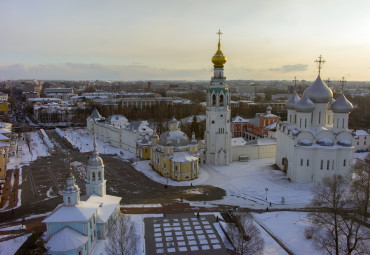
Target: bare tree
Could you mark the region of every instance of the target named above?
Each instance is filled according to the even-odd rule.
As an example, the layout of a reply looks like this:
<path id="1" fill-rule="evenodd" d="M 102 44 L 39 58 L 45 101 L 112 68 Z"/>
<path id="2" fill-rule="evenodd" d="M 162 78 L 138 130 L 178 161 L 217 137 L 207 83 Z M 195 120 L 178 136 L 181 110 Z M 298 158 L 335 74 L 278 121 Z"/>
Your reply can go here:
<path id="1" fill-rule="evenodd" d="M 117 220 L 117 221 L 112 227 L 108 235 L 108 240 L 106 246 L 105 246 L 107 254 L 112 255 L 126 255 L 135 253 L 135 245 L 137 237 L 133 223 L 130 221 L 130 217 L 127 215 L 121 215 Z"/>
<path id="2" fill-rule="evenodd" d="M 352 168 L 353 180 L 351 186 L 351 199 L 354 204 L 358 210 L 357 215 L 361 220 L 366 220 L 367 216 L 370 197 L 370 154 L 363 160 L 359 160 L 354 164 Z"/>
<path id="3" fill-rule="evenodd" d="M 235 222 L 235 226 L 228 225 L 227 231 L 229 236 L 235 247 L 235 251 L 239 254 L 261 254 L 264 247 L 264 239 L 260 235 L 260 231 L 255 225 L 253 221 L 253 216 L 249 213 L 240 213 L 236 214 L 235 213 L 233 218 Z"/>
<path id="4" fill-rule="evenodd" d="M 312 206 L 322 208 L 309 214 L 310 220 L 315 230 L 313 236 L 314 243 L 316 247 L 327 252 L 329 254 L 360 254 L 366 250 L 367 229 L 361 225 L 351 213 L 354 210 L 351 210 L 352 203 L 350 197 L 350 183 L 345 180 L 341 175 L 333 175 L 335 176 L 325 178 L 313 188 L 313 193 L 314 197 L 312 201 Z"/>

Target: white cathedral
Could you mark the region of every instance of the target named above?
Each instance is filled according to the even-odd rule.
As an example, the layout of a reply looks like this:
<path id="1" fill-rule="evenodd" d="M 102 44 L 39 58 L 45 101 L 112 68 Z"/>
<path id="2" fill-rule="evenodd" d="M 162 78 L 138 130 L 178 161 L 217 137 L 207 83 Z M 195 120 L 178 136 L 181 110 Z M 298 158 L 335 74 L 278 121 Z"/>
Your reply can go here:
<path id="1" fill-rule="evenodd" d="M 287 113 L 287 121 L 279 122 L 277 126 L 276 163 L 280 168 L 286 171 L 289 178 L 294 181 L 302 183 L 313 182 L 320 182 L 323 177 L 330 176 L 334 174 L 341 175 L 346 178 L 350 178 L 350 170 L 353 159 L 354 145 L 354 138 L 353 133 L 348 130 L 348 118 L 353 106 L 342 93 L 336 100 L 334 100 L 332 91 L 322 80 L 320 76 L 321 65 L 324 62 L 320 56 L 318 61 L 319 65 L 319 73 L 317 79 L 306 90 L 301 99 L 295 91 L 292 96 L 286 101 Z"/>
<path id="2" fill-rule="evenodd" d="M 57 206 L 43 221 L 46 225 L 47 229 L 46 236 L 47 236 L 45 245 L 48 254 L 57 255 L 61 254 L 86 255 L 91 253 L 98 239 L 105 239 L 111 227 L 120 215 L 120 205 L 121 197 L 106 195 L 106 181 L 104 178 L 104 166 L 103 161 L 98 153 L 96 144 L 95 133 L 94 134 L 94 150 L 89 158 L 88 163 L 86 186 L 86 196 L 80 198 L 80 189 L 75 183 L 75 178 L 71 172 L 68 174 L 66 184 L 63 190 L 63 203 Z"/>

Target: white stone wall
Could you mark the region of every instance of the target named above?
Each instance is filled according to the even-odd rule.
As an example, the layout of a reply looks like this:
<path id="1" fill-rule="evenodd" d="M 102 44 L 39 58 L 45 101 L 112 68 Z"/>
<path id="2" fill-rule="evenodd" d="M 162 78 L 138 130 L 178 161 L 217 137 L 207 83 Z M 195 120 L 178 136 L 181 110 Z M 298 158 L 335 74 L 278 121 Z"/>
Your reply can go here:
<path id="1" fill-rule="evenodd" d="M 250 145 L 233 146 L 231 147 L 232 161 L 239 161 L 239 157 L 242 156 L 247 156 L 249 160 L 250 159 L 251 159 L 271 158 L 275 157 L 276 149 L 276 145 L 274 144 L 266 145 L 248 144 Z"/>

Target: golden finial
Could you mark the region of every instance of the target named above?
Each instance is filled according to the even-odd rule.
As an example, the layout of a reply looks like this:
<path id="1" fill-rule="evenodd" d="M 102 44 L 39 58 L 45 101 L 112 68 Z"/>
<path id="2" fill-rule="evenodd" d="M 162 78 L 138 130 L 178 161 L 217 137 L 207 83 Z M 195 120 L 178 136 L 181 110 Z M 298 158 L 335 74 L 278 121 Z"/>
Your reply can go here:
<path id="1" fill-rule="evenodd" d="M 212 58 L 212 61 L 214 65 L 214 67 L 223 67 L 227 60 L 225 56 L 223 54 L 221 50 L 221 46 L 220 39 L 222 33 L 219 28 L 219 31 L 215 34 L 217 34 L 219 38 L 218 43 L 218 49 L 215 54 Z"/>
<path id="2" fill-rule="evenodd" d="M 68 164 L 70 170 L 71 168 L 71 158 L 68 158 Z"/>
<path id="3" fill-rule="evenodd" d="M 218 49 L 219 51 L 221 46 L 220 43 L 220 36 L 223 34 L 220 30 L 219 28 L 219 30 L 216 34 L 219 36 Z"/>
<path id="4" fill-rule="evenodd" d="M 314 61 L 314 62 L 318 63 L 318 65 L 319 75 L 320 75 L 323 64 L 326 62 L 322 57 L 320 54 L 319 58 Z"/>

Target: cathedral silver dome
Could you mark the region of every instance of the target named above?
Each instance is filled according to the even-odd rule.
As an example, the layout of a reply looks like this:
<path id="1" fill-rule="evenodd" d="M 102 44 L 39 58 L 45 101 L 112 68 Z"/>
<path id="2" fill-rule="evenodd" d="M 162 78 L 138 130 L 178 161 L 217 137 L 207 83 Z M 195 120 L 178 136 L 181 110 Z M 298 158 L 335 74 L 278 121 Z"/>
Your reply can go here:
<path id="1" fill-rule="evenodd" d="M 331 106 L 331 110 L 336 113 L 348 113 L 352 111 L 353 110 L 353 106 L 351 102 L 343 95 L 345 94 L 341 94 Z"/>
<path id="2" fill-rule="evenodd" d="M 162 133 L 159 139 L 159 145 L 166 146 L 167 146 L 167 142 L 168 140 L 167 136 L 169 136 L 169 141 L 170 141 L 172 146 L 176 147 L 189 145 L 189 139 L 185 133 L 181 131 L 167 131 L 163 133 Z"/>
<path id="3" fill-rule="evenodd" d="M 321 79 L 320 75 L 319 74 L 317 78 L 312 84 L 306 91 L 308 93 L 308 97 L 315 103 L 329 103 L 333 96 L 333 92 L 332 91 Z"/>
<path id="4" fill-rule="evenodd" d="M 296 92 L 294 91 L 293 95 L 287 100 L 285 104 L 287 109 L 294 109 L 294 105 L 300 100 L 300 98 Z"/>
<path id="5" fill-rule="evenodd" d="M 297 112 L 307 112 L 305 113 L 312 112 L 314 109 L 314 105 L 312 101 L 308 98 L 307 93 L 304 93 L 304 94 L 300 100 L 296 103 L 294 107 Z"/>

